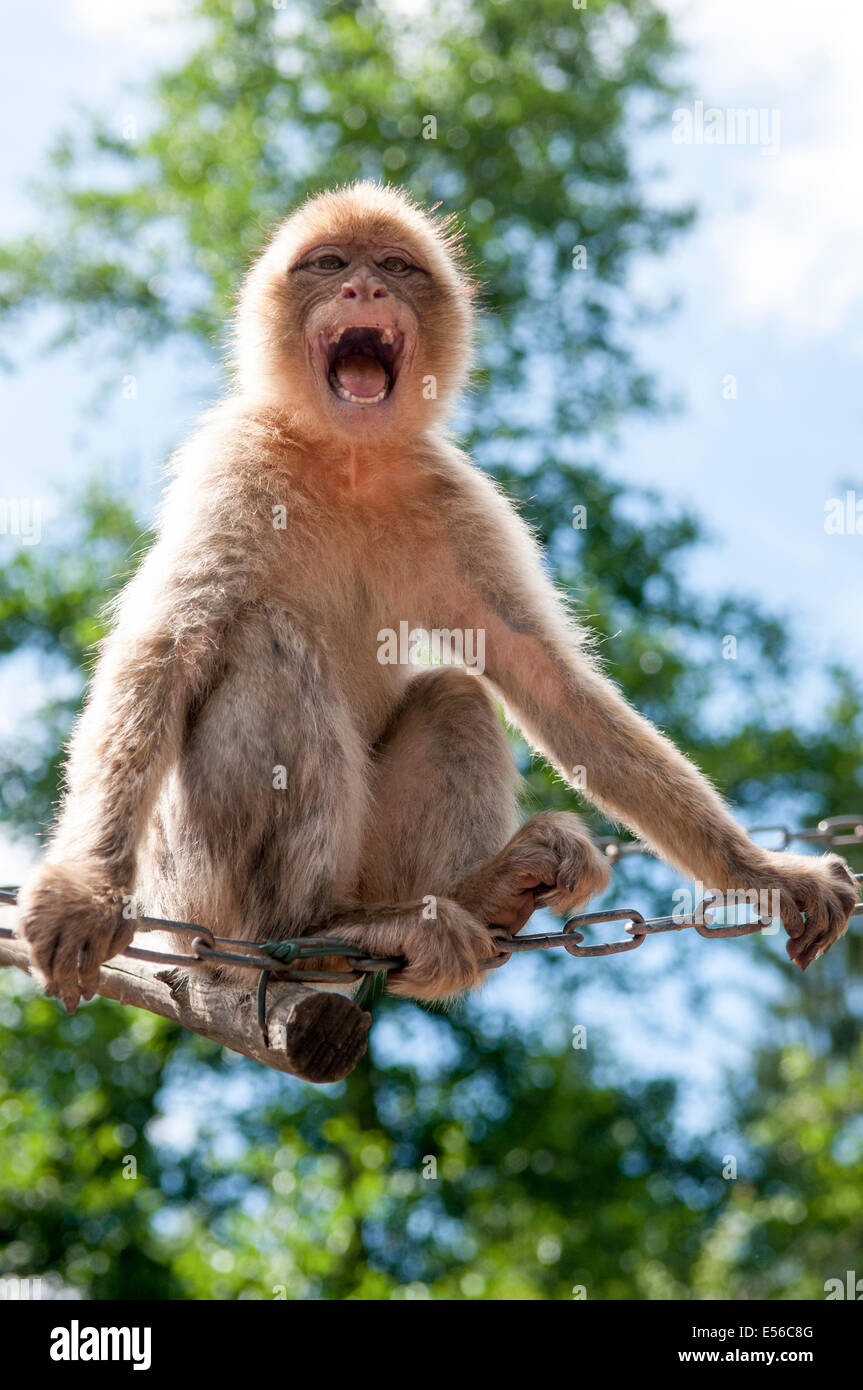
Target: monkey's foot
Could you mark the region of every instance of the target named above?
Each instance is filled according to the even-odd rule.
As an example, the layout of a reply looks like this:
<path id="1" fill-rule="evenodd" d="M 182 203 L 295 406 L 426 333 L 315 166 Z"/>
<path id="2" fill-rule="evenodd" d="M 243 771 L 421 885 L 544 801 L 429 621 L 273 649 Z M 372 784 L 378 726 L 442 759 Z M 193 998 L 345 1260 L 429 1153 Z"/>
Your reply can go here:
<path id="1" fill-rule="evenodd" d="M 497 954 L 498 949 L 488 929 L 457 903 L 445 898 L 426 897 L 422 903 L 395 912 L 371 906 L 350 911 L 336 918 L 317 935 L 329 935 L 358 944 L 373 957 L 404 957 L 406 964 L 402 968 L 387 972 L 387 988 L 392 994 L 421 999 L 452 997 L 478 985 L 482 978 L 480 962 Z M 350 969 L 350 959 L 342 956 L 318 958 L 305 962 L 310 969 Z"/>
<path id="2" fill-rule="evenodd" d="M 513 934 L 519 932 L 537 908 L 547 906 L 560 915 L 581 906 L 607 886 L 611 875 L 610 863 L 593 842 L 577 816 L 567 812 L 543 812 L 533 816 L 523 825 L 500 854 L 481 869 L 466 879 L 454 890 L 453 895 L 470 913 L 491 927 L 502 927 Z"/>

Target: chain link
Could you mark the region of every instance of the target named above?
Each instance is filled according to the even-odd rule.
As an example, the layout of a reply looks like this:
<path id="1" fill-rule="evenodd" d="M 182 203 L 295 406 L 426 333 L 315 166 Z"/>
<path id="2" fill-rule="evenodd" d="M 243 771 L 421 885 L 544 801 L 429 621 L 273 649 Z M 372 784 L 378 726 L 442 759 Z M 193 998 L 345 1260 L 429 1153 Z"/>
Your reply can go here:
<path id="1" fill-rule="evenodd" d="M 863 814 L 857 815 L 839 815 L 822 820 L 816 827 L 792 830 L 783 825 L 754 826 L 746 832 L 752 837 L 761 834 L 774 834 L 780 836 L 780 842 L 770 848 L 781 851 L 794 842 L 807 842 L 817 844 L 824 848 L 837 848 L 863 844 Z M 611 836 L 597 837 L 597 843 L 612 862 L 634 854 L 650 856 L 652 852 L 638 841 Z"/>

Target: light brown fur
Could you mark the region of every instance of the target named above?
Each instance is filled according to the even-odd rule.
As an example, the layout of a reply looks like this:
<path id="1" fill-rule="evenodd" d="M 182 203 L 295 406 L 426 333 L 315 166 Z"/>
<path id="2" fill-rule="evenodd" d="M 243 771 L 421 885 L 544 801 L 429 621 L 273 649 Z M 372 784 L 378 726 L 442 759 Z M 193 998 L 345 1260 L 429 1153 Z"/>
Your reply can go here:
<path id="1" fill-rule="evenodd" d="M 474 288 L 455 239 L 400 192 L 365 184 L 316 198 L 288 219 L 246 278 L 236 322 L 236 389 L 180 452 L 156 543 L 121 598 L 71 745 L 63 809 L 47 857 L 21 893 L 22 923 L 38 974 L 71 1007 L 94 990 L 98 965 L 127 942 L 134 928 L 121 909 L 135 895 L 151 913 L 206 923 L 221 935 L 259 940 L 326 930 L 407 962 L 390 987 L 418 998 L 450 995 L 478 984 L 480 962 L 495 952 L 493 930 L 519 931 L 539 899 L 564 912 L 607 885 L 609 867 L 574 815 L 542 813 L 516 829 L 514 766 L 489 692 L 495 691 L 534 746 L 566 777 L 585 767 L 588 797 L 676 866 L 717 890 L 780 889 L 791 957 L 803 968 L 844 931 L 857 892 L 842 860 L 768 853 L 752 844 L 699 771 L 631 707 L 600 672 L 577 625 L 548 581 L 533 537 L 495 485 L 447 440 L 443 421 L 468 367 Z M 331 339 L 345 326 L 395 337 L 390 392 L 378 405 L 345 400 L 327 374 Z M 379 632 L 413 627 L 485 631 L 486 674 L 380 663 Z M 335 360 L 337 387 L 347 367 Z"/>

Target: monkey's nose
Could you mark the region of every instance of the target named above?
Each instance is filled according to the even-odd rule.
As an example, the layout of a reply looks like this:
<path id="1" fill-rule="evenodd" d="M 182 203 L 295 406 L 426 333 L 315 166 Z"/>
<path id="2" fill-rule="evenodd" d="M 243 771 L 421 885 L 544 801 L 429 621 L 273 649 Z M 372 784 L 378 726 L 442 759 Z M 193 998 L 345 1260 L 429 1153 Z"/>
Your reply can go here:
<path id="1" fill-rule="evenodd" d="M 375 300 L 388 297 L 388 292 L 386 288 L 381 282 L 374 280 L 351 280 L 343 284 L 340 296 L 346 299 L 365 298 Z"/>

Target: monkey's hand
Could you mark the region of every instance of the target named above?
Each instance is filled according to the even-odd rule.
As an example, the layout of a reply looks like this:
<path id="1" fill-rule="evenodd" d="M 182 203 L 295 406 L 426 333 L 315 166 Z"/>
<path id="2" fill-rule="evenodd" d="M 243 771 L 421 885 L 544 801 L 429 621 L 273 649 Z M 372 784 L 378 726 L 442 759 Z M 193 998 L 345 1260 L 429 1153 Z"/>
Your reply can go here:
<path id="1" fill-rule="evenodd" d="M 18 932 L 29 942 L 33 973 L 44 984 L 47 993 L 61 998 L 67 1010 L 73 1013 L 81 998 L 90 999 L 97 989 L 99 968 L 104 961 L 120 953 L 134 935 L 135 922 L 123 916 L 124 904 L 131 900 L 122 890 L 108 884 L 103 867 L 85 864 L 45 863 L 38 867 L 19 894 Z"/>
<path id="2" fill-rule="evenodd" d="M 765 851 L 755 870 L 743 876 L 746 881 L 732 887 L 779 893 L 779 914 L 790 938 L 786 947 L 789 957 L 803 971 L 844 933 L 858 899 L 858 886 L 848 867 L 840 857 L 833 854 L 817 857 Z"/>
<path id="3" fill-rule="evenodd" d="M 421 999 L 453 997 L 481 984 L 483 976 L 479 962 L 497 955 L 498 948 L 489 930 L 454 901 L 444 898 L 427 897 L 420 906 L 408 906 L 396 911 L 375 904 L 341 914 L 329 923 L 325 933 L 360 945 L 373 957 L 404 957 L 405 966 L 387 973 L 387 988 L 392 994 Z M 350 958 L 326 957 L 325 969 L 350 969 Z M 319 969 L 319 962 L 309 960 L 306 965 Z"/>
<path id="4" fill-rule="evenodd" d="M 535 815 L 523 824 L 503 851 L 476 873 L 471 875 L 456 888 L 453 895 L 468 911 L 491 926 L 502 927 L 512 934 L 519 932 L 537 908 L 546 907 L 561 915 L 571 912 L 605 889 L 610 881 L 611 869 L 608 859 L 592 841 L 578 816 L 567 812 L 543 812 Z"/>

